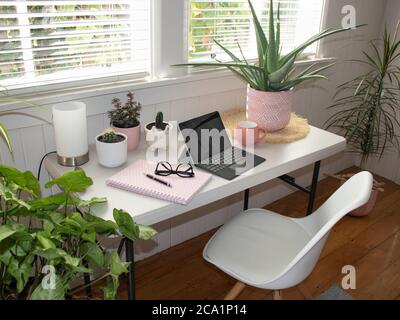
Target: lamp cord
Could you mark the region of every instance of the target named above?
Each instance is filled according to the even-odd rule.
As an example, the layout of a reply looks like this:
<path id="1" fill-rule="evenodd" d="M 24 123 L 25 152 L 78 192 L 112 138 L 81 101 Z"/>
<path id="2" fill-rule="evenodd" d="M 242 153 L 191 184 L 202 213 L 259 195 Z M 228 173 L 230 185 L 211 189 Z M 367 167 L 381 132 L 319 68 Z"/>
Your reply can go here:
<path id="1" fill-rule="evenodd" d="M 37 180 L 40 181 L 41 170 L 42 168 L 43 162 L 47 156 L 51 155 L 49 154 L 54 154 L 57 152 L 55 151 L 51 151 L 53 152 L 49 152 L 44 155 L 41 160 L 39 166 L 37 176 Z"/>

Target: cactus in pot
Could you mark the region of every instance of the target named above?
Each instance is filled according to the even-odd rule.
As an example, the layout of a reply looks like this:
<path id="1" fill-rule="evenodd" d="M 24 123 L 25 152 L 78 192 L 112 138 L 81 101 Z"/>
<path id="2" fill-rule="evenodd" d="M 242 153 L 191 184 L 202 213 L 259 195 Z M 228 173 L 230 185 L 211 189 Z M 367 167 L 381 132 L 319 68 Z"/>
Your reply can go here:
<path id="1" fill-rule="evenodd" d="M 104 143 L 117 143 L 122 141 L 125 140 L 125 137 L 116 133 L 114 130 L 110 129 L 106 130 L 105 130 L 102 135 L 98 138 L 99 140 L 100 141 Z"/>
<path id="2" fill-rule="evenodd" d="M 155 121 L 149 123 L 145 125 L 146 142 L 149 148 L 153 150 L 160 149 L 167 149 L 168 143 L 169 132 L 171 128 L 171 124 L 164 121 L 164 117 L 162 112 L 158 112 L 155 117 Z"/>
<path id="3" fill-rule="evenodd" d="M 125 134 L 116 132 L 111 128 L 106 130 L 101 134 L 96 137 L 96 149 L 98 161 L 101 165 L 105 167 L 112 168 L 120 166 L 127 161 L 127 155 L 128 147 L 127 149 L 128 138 Z"/>
<path id="4" fill-rule="evenodd" d="M 155 127 L 159 130 L 163 130 L 163 114 L 162 112 L 158 112 L 156 116 L 155 125 Z"/>

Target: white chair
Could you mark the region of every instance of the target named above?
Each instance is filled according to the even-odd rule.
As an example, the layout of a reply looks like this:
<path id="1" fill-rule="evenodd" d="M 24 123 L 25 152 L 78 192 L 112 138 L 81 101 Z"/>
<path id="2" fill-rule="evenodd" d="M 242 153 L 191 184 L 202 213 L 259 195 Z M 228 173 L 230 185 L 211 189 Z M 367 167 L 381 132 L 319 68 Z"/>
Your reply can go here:
<path id="1" fill-rule="evenodd" d="M 322 206 L 311 215 L 303 218 L 290 218 L 264 209 L 253 209 L 243 212 L 223 226 L 210 240 L 204 249 L 203 255 L 206 260 L 234 278 L 239 280 L 225 298 L 227 300 L 235 299 L 247 285 L 259 288 L 274 290 L 274 299 L 282 299 L 281 290 L 298 285 L 310 275 L 316 264 L 330 231 L 339 220 L 351 211 L 363 205 L 368 201 L 372 189 L 373 177 L 369 172 L 361 172 L 350 179 L 333 194 Z"/>

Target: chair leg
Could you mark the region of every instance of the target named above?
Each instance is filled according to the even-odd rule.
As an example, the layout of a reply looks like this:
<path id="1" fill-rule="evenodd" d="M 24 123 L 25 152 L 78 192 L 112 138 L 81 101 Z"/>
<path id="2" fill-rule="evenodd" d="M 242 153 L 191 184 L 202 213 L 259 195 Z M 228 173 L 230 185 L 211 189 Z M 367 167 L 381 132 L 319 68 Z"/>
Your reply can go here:
<path id="1" fill-rule="evenodd" d="M 238 281 L 225 297 L 224 300 L 234 300 L 243 290 L 246 286 L 245 284 L 239 281 Z"/>
<path id="2" fill-rule="evenodd" d="M 273 293 L 273 300 L 281 300 L 283 299 L 282 294 L 282 290 L 274 290 Z"/>

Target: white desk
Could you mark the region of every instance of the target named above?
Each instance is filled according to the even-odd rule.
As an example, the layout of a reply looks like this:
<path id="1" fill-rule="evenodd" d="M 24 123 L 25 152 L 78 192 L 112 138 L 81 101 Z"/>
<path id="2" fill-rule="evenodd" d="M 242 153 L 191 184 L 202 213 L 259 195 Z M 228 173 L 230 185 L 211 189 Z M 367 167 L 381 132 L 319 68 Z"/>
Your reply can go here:
<path id="1" fill-rule="evenodd" d="M 171 203 L 120 190 L 106 186 L 105 180 L 123 168 L 109 169 L 100 166 L 97 162 L 94 146 L 90 147 L 90 162 L 80 167 L 93 179 L 94 183 L 81 197 L 85 199 L 104 196 L 108 198 L 108 203 L 96 208 L 95 213 L 104 219 L 113 220 L 112 209 L 117 208 L 123 209 L 132 214 L 136 223 L 150 225 L 160 222 L 237 193 L 246 190 L 245 201 L 245 208 L 247 207 L 248 189 L 278 177 L 290 183 L 294 183 L 286 174 L 311 164 L 316 163 L 310 192 L 309 213 L 311 212 L 317 183 L 320 161 L 345 150 L 346 144 L 345 138 L 311 126 L 310 134 L 304 139 L 293 143 L 276 145 L 268 144 L 260 144 L 256 146 L 255 153 L 267 159 L 266 161 L 251 171 L 231 181 L 213 176 L 210 181 L 194 198 L 189 205 L 185 206 Z M 55 178 L 73 169 L 59 166 L 55 154 L 48 156 L 44 163 L 47 170 L 52 177 Z M 138 159 L 145 158 L 145 145 L 143 142 L 139 149 L 130 154 L 126 166 Z M 133 262 L 133 244 L 126 240 L 127 260 Z M 133 268 L 129 278 L 130 283 L 133 287 Z M 130 288 L 130 297 L 134 297 L 134 288 Z"/>

